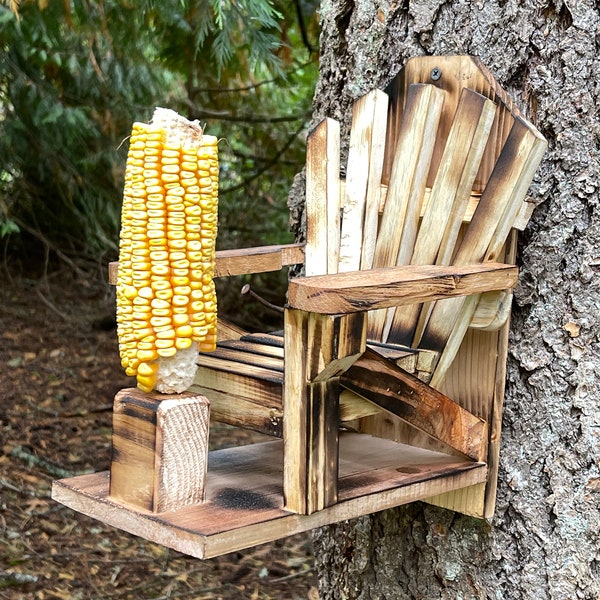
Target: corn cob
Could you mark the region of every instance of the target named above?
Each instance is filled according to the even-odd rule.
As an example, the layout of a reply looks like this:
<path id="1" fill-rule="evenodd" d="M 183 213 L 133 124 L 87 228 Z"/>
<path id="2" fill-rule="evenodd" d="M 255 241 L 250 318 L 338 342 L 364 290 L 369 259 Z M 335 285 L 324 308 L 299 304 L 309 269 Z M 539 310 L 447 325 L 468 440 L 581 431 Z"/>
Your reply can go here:
<path id="1" fill-rule="evenodd" d="M 217 138 L 205 134 L 197 122 L 190 122 L 173 111 L 157 108 L 150 124 L 133 123 L 126 167 L 122 211 L 119 266 L 117 284 L 117 316 L 119 347 L 122 365 L 128 375 L 137 377 L 137 386 L 145 392 L 180 393 L 191 385 L 196 369 L 197 352 L 214 350 L 216 343 L 216 297 L 213 279 L 217 225 L 218 166 Z"/>

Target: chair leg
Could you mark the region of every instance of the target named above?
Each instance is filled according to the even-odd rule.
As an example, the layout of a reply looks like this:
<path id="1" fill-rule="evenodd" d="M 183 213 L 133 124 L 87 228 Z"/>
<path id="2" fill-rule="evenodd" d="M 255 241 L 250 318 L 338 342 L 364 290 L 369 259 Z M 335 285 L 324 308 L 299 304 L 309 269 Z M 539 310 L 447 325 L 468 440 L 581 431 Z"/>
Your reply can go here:
<path id="1" fill-rule="evenodd" d="M 339 420 L 339 376 L 359 358 L 365 349 L 366 319 L 360 314 L 341 316 L 320 315 L 286 308 L 285 328 L 284 439 L 284 493 L 286 509 L 301 514 L 309 514 L 335 504 L 337 499 Z"/>

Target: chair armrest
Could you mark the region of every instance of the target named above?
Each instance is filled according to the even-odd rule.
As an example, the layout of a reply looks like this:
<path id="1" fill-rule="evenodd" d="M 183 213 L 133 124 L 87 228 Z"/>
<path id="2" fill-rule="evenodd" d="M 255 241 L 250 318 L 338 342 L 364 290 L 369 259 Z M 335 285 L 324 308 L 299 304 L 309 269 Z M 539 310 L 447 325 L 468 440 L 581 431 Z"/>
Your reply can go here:
<path id="1" fill-rule="evenodd" d="M 290 282 L 288 290 L 288 305 L 292 308 L 320 314 L 344 314 L 411 304 L 510 288 L 516 285 L 518 273 L 517 266 L 492 262 L 480 264 L 457 266 L 422 266 L 412 265 L 307 277 L 294 278 Z"/>
<path id="2" fill-rule="evenodd" d="M 304 263 L 304 243 L 299 243 L 283 245 L 275 245 L 240 249 L 216 251 L 215 277 L 228 276 L 266 272 L 279 270 L 284 266 Z M 113 285 L 117 284 L 118 262 L 109 263 L 108 283 Z"/>
<path id="3" fill-rule="evenodd" d="M 250 248 L 216 251 L 216 258 L 215 277 L 260 273 L 279 270 L 285 266 L 304 263 L 304 244 L 299 242 L 294 244 L 265 246 Z"/>

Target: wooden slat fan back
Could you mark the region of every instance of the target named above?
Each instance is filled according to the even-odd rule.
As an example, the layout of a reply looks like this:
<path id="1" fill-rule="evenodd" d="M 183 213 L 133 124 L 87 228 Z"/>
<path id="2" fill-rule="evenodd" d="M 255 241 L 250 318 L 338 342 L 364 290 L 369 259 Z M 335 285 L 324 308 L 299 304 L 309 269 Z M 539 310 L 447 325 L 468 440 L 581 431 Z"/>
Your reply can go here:
<path id="1" fill-rule="evenodd" d="M 465 265 L 498 259 L 522 207 L 524 197 L 546 142 L 532 126 L 519 117 L 504 93 L 475 59 L 469 57 L 411 61 L 385 92 L 373 90 L 354 104 L 345 182 L 340 180 L 339 124 L 329 118 L 322 121 L 309 138 L 307 153 L 307 227 L 306 274 L 311 275 L 406 265 Z M 369 315 L 368 339 L 379 342 L 388 342 L 433 350 L 440 356 L 435 377 L 440 381 L 454 357 L 480 302 L 479 296 L 375 311 Z M 485 299 L 492 312 L 506 306 L 506 297 L 499 293 Z M 478 202 L 472 216 L 466 215 L 474 200 Z"/>

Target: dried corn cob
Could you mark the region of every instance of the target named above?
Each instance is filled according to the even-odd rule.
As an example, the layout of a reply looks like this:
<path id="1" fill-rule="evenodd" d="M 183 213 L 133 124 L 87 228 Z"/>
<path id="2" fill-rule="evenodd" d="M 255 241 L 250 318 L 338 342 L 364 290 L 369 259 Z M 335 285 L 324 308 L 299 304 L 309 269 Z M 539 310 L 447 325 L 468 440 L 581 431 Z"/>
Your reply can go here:
<path id="1" fill-rule="evenodd" d="M 214 350 L 216 342 L 216 298 L 213 280 L 217 216 L 218 172 L 217 138 L 205 135 L 197 122 L 190 122 L 171 110 L 156 108 L 151 124 L 135 123 L 132 130 L 125 174 L 117 287 L 117 319 L 120 357 L 127 374 L 136 377 L 138 387 L 147 392 L 154 389 L 164 393 L 180 393 L 189 387 L 195 374 L 197 352 Z"/>

